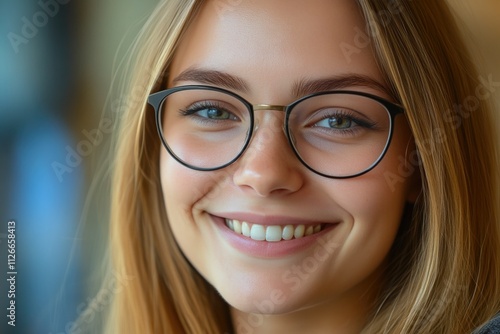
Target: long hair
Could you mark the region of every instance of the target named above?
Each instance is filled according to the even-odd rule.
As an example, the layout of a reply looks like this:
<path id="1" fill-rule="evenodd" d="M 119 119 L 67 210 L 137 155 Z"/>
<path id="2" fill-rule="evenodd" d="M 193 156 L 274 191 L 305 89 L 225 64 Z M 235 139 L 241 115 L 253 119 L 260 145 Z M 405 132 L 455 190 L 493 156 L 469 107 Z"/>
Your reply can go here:
<path id="1" fill-rule="evenodd" d="M 500 231 L 498 221 L 498 159 L 492 119 L 484 85 L 478 78 L 449 10 L 442 1 L 380 0 L 357 0 L 367 24 L 373 50 L 390 86 L 404 108 L 417 148 L 410 160 L 422 183 L 422 193 L 409 214 L 409 223 L 401 228 L 389 256 L 389 279 L 365 328 L 365 333 L 469 333 L 500 310 Z M 160 184 L 159 155 L 162 148 L 155 127 L 154 115 L 146 103 L 149 94 L 160 89 L 168 76 L 168 67 L 183 32 L 200 8 L 201 1 L 169 0 L 160 3 L 138 37 L 137 56 L 129 89 L 132 98 L 121 118 L 115 155 L 110 229 L 111 239 L 112 267 L 131 278 L 120 292 L 115 294 L 107 331 L 119 333 L 229 333 L 233 331 L 227 305 L 212 287 L 199 275 L 182 254 L 169 227 Z"/>

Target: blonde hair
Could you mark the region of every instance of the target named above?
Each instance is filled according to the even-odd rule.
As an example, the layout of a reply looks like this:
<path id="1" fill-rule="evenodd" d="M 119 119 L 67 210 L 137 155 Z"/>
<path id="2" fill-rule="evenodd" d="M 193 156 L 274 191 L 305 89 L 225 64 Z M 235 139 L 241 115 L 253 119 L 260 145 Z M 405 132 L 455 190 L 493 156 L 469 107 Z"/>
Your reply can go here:
<path id="1" fill-rule="evenodd" d="M 493 124 L 487 101 L 476 96 L 480 83 L 448 9 L 442 1 L 402 1 L 357 0 L 371 33 L 371 45 L 394 93 L 404 107 L 418 149 L 418 157 L 413 166 L 420 170 L 423 191 L 413 209 L 408 223 L 403 224 L 390 254 L 390 279 L 365 329 L 365 333 L 469 333 L 500 310 L 500 233 L 497 208 L 498 170 Z M 138 38 L 138 56 L 130 89 L 134 89 L 133 101 L 124 112 L 117 141 L 111 215 L 111 247 L 113 269 L 132 277 L 125 288 L 114 296 L 107 332 L 130 333 L 230 333 L 232 329 L 228 306 L 211 286 L 192 267 L 178 248 L 169 227 L 165 211 L 159 175 L 159 154 L 162 147 L 156 131 L 154 116 L 146 101 L 149 94 L 160 89 L 176 46 L 183 32 L 200 7 L 202 1 L 168 0 L 160 3 Z M 474 104 L 466 114 L 455 105 L 470 107 L 471 100 Z"/>

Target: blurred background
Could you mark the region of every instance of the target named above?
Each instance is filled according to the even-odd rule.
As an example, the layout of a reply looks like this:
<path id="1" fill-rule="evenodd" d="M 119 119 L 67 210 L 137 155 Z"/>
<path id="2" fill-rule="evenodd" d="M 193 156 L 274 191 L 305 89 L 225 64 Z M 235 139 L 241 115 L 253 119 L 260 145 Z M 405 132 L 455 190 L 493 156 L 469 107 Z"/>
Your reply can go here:
<path id="1" fill-rule="evenodd" d="M 0 282 L 0 333 L 47 334 L 69 333 L 73 323 L 86 306 L 92 306 L 97 313 L 103 305 L 95 304 L 98 292 L 92 272 L 98 274 L 105 247 L 108 191 L 106 182 L 95 182 L 100 175 L 96 164 L 110 136 L 109 124 L 100 123 L 105 106 L 120 109 L 120 98 L 116 96 L 109 98 L 108 93 L 119 63 L 123 58 L 134 37 L 155 5 L 157 0 L 89 0 L 85 1 L 57 0 L 34 0 L 14 1 L 0 0 Z M 496 83 L 500 80 L 500 0 L 448 0 L 455 12 L 482 74 L 486 78 L 491 75 Z M 16 220 L 16 328 L 8 326 L 4 313 L 7 307 L 7 224 L 9 220 Z M 496 103 L 496 120 L 500 130 L 500 87 L 494 93 L 491 103 Z M 98 303 L 109 301 L 97 298 Z"/>
<path id="2" fill-rule="evenodd" d="M 90 189 L 96 178 L 96 162 L 110 136 L 109 125 L 99 125 L 107 97 L 109 105 L 120 101 L 109 101 L 108 95 L 117 64 L 123 58 L 133 39 L 157 1 L 109 0 L 32 0 L 14 1 L 0 0 L 0 279 L 0 333 L 47 334 L 69 333 L 74 322 L 83 309 L 96 301 L 96 286 L 87 277 L 103 258 L 107 229 L 107 190 L 104 183 L 100 189 Z M 8 326 L 6 317 L 8 304 L 7 291 L 7 224 L 9 220 L 16 220 L 16 327 Z M 99 311 L 101 305 L 96 305 L 94 310 Z"/>

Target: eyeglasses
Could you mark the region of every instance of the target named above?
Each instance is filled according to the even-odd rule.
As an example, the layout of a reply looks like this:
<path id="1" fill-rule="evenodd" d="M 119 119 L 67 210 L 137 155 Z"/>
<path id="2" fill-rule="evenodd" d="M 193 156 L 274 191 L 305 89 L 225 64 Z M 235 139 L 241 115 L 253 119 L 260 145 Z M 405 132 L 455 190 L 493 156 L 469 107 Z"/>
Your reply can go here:
<path id="1" fill-rule="evenodd" d="M 284 112 L 284 131 L 291 146 L 297 157 L 309 170 L 328 178 L 349 178 L 362 175 L 374 168 L 383 158 L 390 144 L 396 115 L 404 112 L 402 107 L 379 97 L 362 92 L 350 91 L 329 91 L 315 93 L 301 98 L 286 106 L 266 105 L 253 105 L 235 93 L 221 88 L 199 85 L 189 85 L 176 87 L 151 94 L 147 102 L 154 107 L 158 132 L 163 144 L 171 156 L 184 166 L 198 171 L 211 171 L 221 169 L 235 162 L 248 148 L 254 129 L 256 111 L 271 110 L 279 110 Z"/>

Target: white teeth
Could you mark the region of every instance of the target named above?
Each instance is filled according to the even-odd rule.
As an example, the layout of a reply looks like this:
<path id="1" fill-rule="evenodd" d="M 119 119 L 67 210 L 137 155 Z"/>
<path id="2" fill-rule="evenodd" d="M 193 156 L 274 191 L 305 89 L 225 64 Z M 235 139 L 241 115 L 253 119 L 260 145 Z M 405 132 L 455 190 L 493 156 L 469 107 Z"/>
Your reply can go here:
<path id="1" fill-rule="evenodd" d="M 285 240 L 289 240 L 293 238 L 294 234 L 294 229 L 293 225 L 286 225 L 283 229 L 282 234 L 282 238 Z"/>
<path id="2" fill-rule="evenodd" d="M 282 237 L 282 230 L 281 226 L 277 225 L 272 225 L 274 226 L 268 226 L 266 230 L 266 241 L 280 241 Z"/>
<path id="3" fill-rule="evenodd" d="M 242 227 L 241 222 L 237 220 L 233 220 L 233 230 L 237 233 L 241 234 L 242 232 Z"/>
<path id="4" fill-rule="evenodd" d="M 251 228 L 250 235 L 251 238 L 255 240 L 261 241 L 266 239 L 266 229 L 264 226 L 256 224 L 253 224 Z"/>
<path id="5" fill-rule="evenodd" d="M 296 238 L 300 238 L 304 236 L 304 234 L 305 226 L 303 225 L 299 225 L 295 228 L 294 233 L 294 237 Z"/>
<path id="6" fill-rule="evenodd" d="M 234 231 L 236 233 L 241 234 L 254 240 L 260 241 L 277 242 L 283 240 L 290 240 L 294 238 L 296 239 L 311 235 L 319 232 L 323 229 L 321 224 L 313 225 L 302 225 L 287 225 L 283 226 L 277 225 L 271 225 L 267 226 L 258 224 L 253 224 L 243 221 L 234 220 L 230 219 L 226 219 L 225 222 L 227 227 Z"/>
<path id="7" fill-rule="evenodd" d="M 241 224 L 242 228 L 242 234 L 247 237 L 250 237 L 250 227 L 247 222 L 244 222 Z"/>

